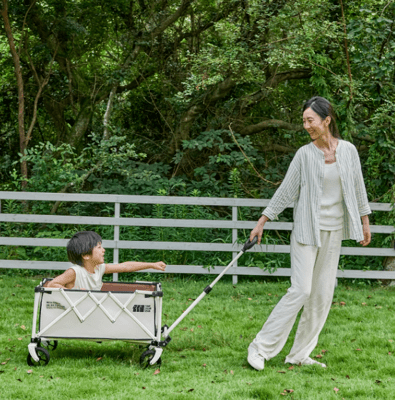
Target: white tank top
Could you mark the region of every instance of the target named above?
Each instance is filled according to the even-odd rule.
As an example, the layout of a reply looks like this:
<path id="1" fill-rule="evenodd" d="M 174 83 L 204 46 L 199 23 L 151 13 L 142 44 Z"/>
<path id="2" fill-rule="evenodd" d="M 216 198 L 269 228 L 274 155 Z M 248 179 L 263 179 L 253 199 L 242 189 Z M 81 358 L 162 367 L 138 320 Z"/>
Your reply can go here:
<path id="1" fill-rule="evenodd" d="M 95 273 L 89 273 L 85 268 L 78 265 L 74 265 L 70 268 L 73 268 L 76 274 L 75 283 L 73 289 L 94 290 L 101 290 L 102 284 L 102 277 L 105 271 L 105 265 L 104 263 L 95 267 Z"/>
<path id="2" fill-rule="evenodd" d="M 336 162 L 331 164 L 325 164 L 323 186 L 321 201 L 320 220 L 320 230 L 337 230 L 343 228 L 343 218 L 344 214 L 343 205 L 343 197 L 340 177 Z"/>

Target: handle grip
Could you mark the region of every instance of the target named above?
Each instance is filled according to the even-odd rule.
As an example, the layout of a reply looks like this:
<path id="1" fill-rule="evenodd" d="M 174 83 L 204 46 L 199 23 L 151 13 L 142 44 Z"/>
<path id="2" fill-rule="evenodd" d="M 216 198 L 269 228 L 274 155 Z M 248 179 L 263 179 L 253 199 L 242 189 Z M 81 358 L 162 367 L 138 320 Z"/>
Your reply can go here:
<path id="1" fill-rule="evenodd" d="M 252 241 L 248 240 L 244 245 L 242 249 L 243 253 L 244 252 L 248 250 L 254 246 L 257 242 L 258 238 L 258 236 L 255 236 Z"/>

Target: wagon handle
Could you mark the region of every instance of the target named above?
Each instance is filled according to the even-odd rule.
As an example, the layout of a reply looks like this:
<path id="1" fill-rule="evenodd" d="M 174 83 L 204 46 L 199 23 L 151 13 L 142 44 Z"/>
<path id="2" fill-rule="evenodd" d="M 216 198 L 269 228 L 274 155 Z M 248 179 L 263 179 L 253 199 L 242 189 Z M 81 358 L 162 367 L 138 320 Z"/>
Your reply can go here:
<path id="1" fill-rule="evenodd" d="M 251 242 L 249 239 L 248 239 L 246 243 L 244 245 L 242 249 L 243 253 L 244 252 L 248 250 L 254 246 L 257 242 L 258 240 L 258 236 L 255 236 Z"/>
<path id="2" fill-rule="evenodd" d="M 238 254 L 213 282 L 205 288 L 203 292 L 200 295 L 176 321 L 167 329 L 163 333 L 166 339 L 170 333 L 188 314 L 200 301 L 204 297 L 211 291 L 213 287 L 218 281 L 227 271 L 244 253 L 246 251 L 252 247 L 257 243 L 258 237 L 259 236 L 255 236 L 252 241 L 248 240 L 244 245 L 242 249 Z"/>

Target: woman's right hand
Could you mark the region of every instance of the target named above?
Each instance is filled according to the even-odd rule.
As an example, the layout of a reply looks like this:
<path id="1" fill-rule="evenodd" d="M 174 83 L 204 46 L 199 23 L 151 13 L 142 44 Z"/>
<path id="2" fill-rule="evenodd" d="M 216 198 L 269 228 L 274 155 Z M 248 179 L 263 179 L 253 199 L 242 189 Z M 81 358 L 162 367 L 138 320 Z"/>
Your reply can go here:
<path id="1" fill-rule="evenodd" d="M 255 227 L 251 232 L 250 237 L 250 241 L 252 241 L 256 235 L 258 238 L 257 244 L 260 244 L 261 242 L 263 231 L 264 226 L 268 219 L 269 218 L 264 215 L 262 215 L 262 216 L 258 221 L 257 225 Z"/>

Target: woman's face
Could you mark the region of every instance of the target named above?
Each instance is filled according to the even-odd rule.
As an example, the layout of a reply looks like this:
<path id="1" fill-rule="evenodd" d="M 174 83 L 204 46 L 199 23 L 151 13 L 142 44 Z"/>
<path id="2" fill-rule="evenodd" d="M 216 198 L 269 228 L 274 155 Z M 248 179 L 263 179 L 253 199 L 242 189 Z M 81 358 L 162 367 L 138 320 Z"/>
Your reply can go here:
<path id="1" fill-rule="evenodd" d="M 331 132 L 329 131 L 330 117 L 326 117 L 324 120 L 315 112 L 311 108 L 307 108 L 303 114 L 303 125 L 304 129 L 308 132 L 310 136 L 313 141 L 319 138 L 323 135 L 326 135 Z"/>

